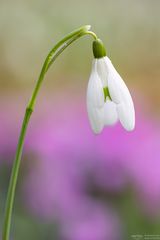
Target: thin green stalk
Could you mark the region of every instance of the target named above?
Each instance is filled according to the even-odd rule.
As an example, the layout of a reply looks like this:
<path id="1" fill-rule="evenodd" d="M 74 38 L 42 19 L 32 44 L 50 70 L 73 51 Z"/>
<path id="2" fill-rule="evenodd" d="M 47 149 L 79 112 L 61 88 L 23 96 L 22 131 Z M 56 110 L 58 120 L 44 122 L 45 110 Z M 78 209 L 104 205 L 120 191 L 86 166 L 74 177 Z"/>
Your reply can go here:
<path id="1" fill-rule="evenodd" d="M 45 75 L 51 65 L 62 52 L 72 43 L 76 40 L 83 36 L 87 34 L 90 35 L 96 39 L 97 39 L 97 36 L 92 32 L 88 31 L 90 27 L 88 26 L 84 26 L 67 35 L 55 45 L 48 55 L 44 63 L 39 77 L 26 110 L 21 130 L 17 147 L 15 159 L 13 163 L 13 164 L 9 185 L 5 209 L 4 222 L 2 230 L 2 240 L 9 240 L 11 224 L 11 219 L 13 210 L 13 206 L 15 195 L 15 193 L 19 171 L 21 160 L 26 131 L 28 126 L 29 121 L 35 105 L 36 98 Z"/>
<path id="2" fill-rule="evenodd" d="M 8 240 L 9 239 L 10 227 L 12 211 L 15 193 L 15 192 L 17 181 L 19 170 L 22 153 L 24 142 L 25 135 L 29 121 L 32 111 L 31 109 L 26 109 L 26 110 L 19 138 L 16 154 L 15 159 L 12 170 L 9 187 L 7 196 L 4 223 L 2 235 L 2 239 L 4 240 Z"/>

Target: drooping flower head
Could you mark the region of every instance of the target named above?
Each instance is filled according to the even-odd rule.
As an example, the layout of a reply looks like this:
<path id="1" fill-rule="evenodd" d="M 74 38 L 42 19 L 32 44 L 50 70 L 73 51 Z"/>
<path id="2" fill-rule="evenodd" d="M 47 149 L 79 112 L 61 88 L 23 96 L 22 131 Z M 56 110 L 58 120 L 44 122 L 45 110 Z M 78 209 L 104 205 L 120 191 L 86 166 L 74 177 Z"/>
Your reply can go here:
<path id="1" fill-rule="evenodd" d="M 106 52 L 103 44 L 101 40 L 98 39 L 93 42 L 93 53 L 95 58 L 93 61 L 92 69 L 88 85 L 87 94 L 87 108 L 89 119 L 93 132 L 97 134 L 101 132 L 104 126 L 109 125 L 113 125 L 119 120 L 124 128 L 128 131 L 133 131 L 135 124 L 135 113 L 132 98 L 128 89 L 121 77 L 116 70 L 112 64 L 111 60 L 106 56 Z"/>

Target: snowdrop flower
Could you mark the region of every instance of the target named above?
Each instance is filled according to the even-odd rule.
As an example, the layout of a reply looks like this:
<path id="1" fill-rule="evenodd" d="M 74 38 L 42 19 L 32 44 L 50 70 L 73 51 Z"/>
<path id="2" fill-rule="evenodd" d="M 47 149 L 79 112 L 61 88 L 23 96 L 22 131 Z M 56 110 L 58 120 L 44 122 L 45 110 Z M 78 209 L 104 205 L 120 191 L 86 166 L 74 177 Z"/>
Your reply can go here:
<path id="1" fill-rule="evenodd" d="M 104 126 L 116 124 L 115 123 L 119 120 L 123 127 L 128 131 L 133 131 L 135 124 L 135 114 L 133 102 L 131 96 L 127 87 L 121 77 L 116 70 L 112 64 L 110 60 L 106 55 L 105 49 L 103 44 L 101 40 L 99 38 L 93 42 L 93 51 L 95 59 L 93 61 L 92 69 L 88 85 L 87 94 L 87 108 L 89 119 L 93 132 L 97 134 L 101 132 Z"/>

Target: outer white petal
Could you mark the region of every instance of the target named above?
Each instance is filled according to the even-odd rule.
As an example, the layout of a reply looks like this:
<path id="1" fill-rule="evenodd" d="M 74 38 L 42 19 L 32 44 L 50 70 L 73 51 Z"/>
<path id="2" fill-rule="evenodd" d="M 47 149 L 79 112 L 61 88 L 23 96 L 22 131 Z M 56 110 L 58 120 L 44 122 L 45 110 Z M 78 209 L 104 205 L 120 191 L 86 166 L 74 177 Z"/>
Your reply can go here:
<path id="1" fill-rule="evenodd" d="M 103 87 L 106 87 L 107 85 L 108 71 L 105 61 L 105 60 L 104 56 L 103 58 L 97 59 L 97 71 L 103 85 Z"/>
<path id="2" fill-rule="evenodd" d="M 104 111 L 103 107 L 101 108 L 95 108 L 92 104 L 88 103 L 87 104 L 87 110 L 90 124 L 92 129 L 95 134 L 97 134 L 101 132 L 104 126 L 103 122 L 104 118 Z"/>
<path id="3" fill-rule="evenodd" d="M 93 60 L 93 64 L 91 74 L 89 80 L 87 91 L 87 102 L 88 102 L 94 106 L 97 107 L 102 107 L 104 104 L 104 96 L 102 83 L 98 75 L 97 70 L 97 60 Z"/>
<path id="4" fill-rule="evenodd" d="M 117 108 L 118 116 L 121 123 L 124 128 L 128 131 L 132 131 L 134 129 L 135 125 L 135 115 L 134 106 L 130 106 L 132 105 L 125 103 L 127 102 L 123 102 L 119 104 L 118 103 Z"/>
<path id="5" fill-rule="evenodd" d="M 107 57 L 105 57 L 105 61 L 108 68 L 109 73 L 108 78 L 108 84 L 109 92 L 113 101 L 114 102 L 118 104 L 117 106 L 117 110 L 119 118 L 120 121 L 124 128 L 129 131 L 133 130 L 135 125 L 135 114 L 134 105 L 132 99 L 132 98 L 128 89 L 124 82 L 112 64 L 109 58 Z"/>
<path id="6" fill-rule="evenodd" d="M 107 125 L 113 125 L 118 121 L 118 117 L 117 113 L 116 104 L 108 99 L 107 99 L 105 104 L 104 107 L 104 124 Z"/>

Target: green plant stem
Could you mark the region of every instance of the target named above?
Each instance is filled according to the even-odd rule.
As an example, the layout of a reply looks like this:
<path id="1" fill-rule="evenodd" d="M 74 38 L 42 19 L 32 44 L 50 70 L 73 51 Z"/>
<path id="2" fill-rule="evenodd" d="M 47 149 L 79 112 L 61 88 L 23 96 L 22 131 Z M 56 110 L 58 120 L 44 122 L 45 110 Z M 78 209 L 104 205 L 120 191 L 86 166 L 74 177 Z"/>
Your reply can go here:
<path id="1" fill-rule="evenodd" d="M 26 109 L 26 110 L 22 126 L 18 143 L 15 159 L 12 170 L 9 187 L 7 196 L 4 223 L 2 235 L 2 239 L 4 240 L 9 239 L 9 237 L 11 218 L 13 205 L 15 193 L 15 189 L 16 187 L 19 170 L 22 153 L 24 142 L 25 135 L 29 121 L 32 111 L 31 109 Z"/>
<path id="2" fill-rule="evenodd" d="M 51 65 L 56 59 L 69 45 L 82 36 L 87 35 L 91 35 L 94 39 L 98 39 L 94 32 L 88 31 L 89 27 L 90 26 L 84 26 L 74 31 L 67 35 L 61 40 L 57 43 L 49 53 L 44 63 L 37 82 L 33 92 L 30 100 L 27 106 L 20 133 L 19 139 L 16 152 L 15 160 L 14 160 L 10 179 L 5 209 L 4 220 L 2 231 L 2 240 L 9 240 L 11 224 L 11 219 L 13 210 L 13 206 L 15 195 L 15 193 L 19 171 L 21 160 L 26 131 L 28 126 L 29 121 L 34 108 L 35 102 L 41 85 L 44 79 L 44 77 L 46 73 Z"/>

